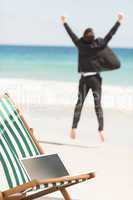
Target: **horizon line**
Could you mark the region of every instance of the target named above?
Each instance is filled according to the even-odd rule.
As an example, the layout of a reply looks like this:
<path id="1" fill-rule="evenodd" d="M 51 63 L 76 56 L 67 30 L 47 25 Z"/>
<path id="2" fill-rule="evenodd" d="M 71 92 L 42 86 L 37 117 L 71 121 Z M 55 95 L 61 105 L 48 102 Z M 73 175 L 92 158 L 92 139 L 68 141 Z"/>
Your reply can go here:
<path id="1" fill-rule="evenodd" d="M 61 44 L 52 44 L 54 45 L 50 44 L 24 44 L 18 43 L 20 44 L 15 43 L 17 44 L 13 43 L 12 44 L 10 43 L 11 44 L 2 43 L 4 44 L 0 43 L 0 46 L 16 46 L 31 47 L 60 47 L 73 48 L 77 48 L 73 45 L 69 45 L 63 44 L 65 45 Z M 123 48 L 128 49 L 133 49 L 133 46 L 109 46 L 112 48 L 120 48 L 125 49 Z"/>

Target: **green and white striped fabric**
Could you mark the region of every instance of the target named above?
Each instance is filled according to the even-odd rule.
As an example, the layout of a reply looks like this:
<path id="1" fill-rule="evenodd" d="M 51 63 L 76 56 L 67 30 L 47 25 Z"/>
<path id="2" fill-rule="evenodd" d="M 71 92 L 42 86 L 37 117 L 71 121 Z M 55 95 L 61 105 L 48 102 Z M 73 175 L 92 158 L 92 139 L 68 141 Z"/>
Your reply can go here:
<path id="1" fill-rule="evenodd" d="M 28 131 L 20 117 L 14 105 L 13 105 L 8 97 L 9 96 L 2 96 L 4 97 L 0 98 L 0 135 L 4 135 L 9 144 L 9 145 L 19 158 L 23 157 L 27 157 L 32 156 L 39 155 L 40 153 L 36 145 L 30 135 Z"/>
<path id="2" fill-rule="evenodd" d="M 27 182 L 29 181 L 28 175 L 27 175 L 21 162 L 18 158 L 13 152 L 11 148 L 9 147 L 8 142 L 7 142 L 5 137 L 3 136 L 1 137 L 0 138 L 0 191 L 6 190 L 7 189 L 12 188 Z"/>

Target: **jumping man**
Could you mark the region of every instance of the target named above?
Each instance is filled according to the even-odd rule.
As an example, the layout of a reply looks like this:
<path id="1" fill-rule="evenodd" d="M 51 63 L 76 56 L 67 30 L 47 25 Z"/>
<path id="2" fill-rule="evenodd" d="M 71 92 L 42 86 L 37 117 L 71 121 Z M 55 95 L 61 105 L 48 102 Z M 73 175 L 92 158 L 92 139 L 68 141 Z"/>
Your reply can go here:
<path id="1" fill-rule="evenodd" d="M 84 102 L 85 99 L 90 89 L 91 89 L 93 94 L 95 107 L 95 111 L 97 116 L 98 124 L 98 130 L 101 141 L 104 142 L 104 127 L 103 110 L 101 104 L 102 82 L 102 78 L 99 73 L 97 69 L 97 60 L 91 59 L 91 58 L 95 56 L 100 49 L 102 49 L 107 46 L 113 35 L 115 34 L 123 19 L 123 15 L 122 14 L 118 14 L 117 19 L 117 21 L 113 27 L 109 32 L 103 39 L 95 38 L 95 36 L 94 32 L 92 28 L 87 28 L 84 32 L 82 37 L 78 38 L 76 34 L 74 33 L 70 27 L 67 22 L 67 17 L 63 16 L 61 16 L 61 20 L 67 32 L 78 50 L 78 71 L 81 75 L 80 81 L 79 82 L 78 99 L 75 107 L 73 120 L 71 132 L 70 130 L 70 137 L 73 139 L 77 138 L 76 137 L 76 128 L 77 128 L 81 113 Z"/>

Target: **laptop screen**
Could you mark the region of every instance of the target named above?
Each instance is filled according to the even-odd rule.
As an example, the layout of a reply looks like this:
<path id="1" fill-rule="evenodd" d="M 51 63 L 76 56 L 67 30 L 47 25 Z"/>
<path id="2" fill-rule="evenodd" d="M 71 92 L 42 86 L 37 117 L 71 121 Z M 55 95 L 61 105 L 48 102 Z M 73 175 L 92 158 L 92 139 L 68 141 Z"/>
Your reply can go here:
<path id="1" fill-rule="evenodd" d="M 51 155 L 41 155 L 29 158 L 25 158 L 21 160 L 24 165 L 25 168 L 30 179 L 43 179 L 56 178 L 69 175 L 69 174 L 60 158 L 59 158 L 58 154 L 53 154 Z"/>

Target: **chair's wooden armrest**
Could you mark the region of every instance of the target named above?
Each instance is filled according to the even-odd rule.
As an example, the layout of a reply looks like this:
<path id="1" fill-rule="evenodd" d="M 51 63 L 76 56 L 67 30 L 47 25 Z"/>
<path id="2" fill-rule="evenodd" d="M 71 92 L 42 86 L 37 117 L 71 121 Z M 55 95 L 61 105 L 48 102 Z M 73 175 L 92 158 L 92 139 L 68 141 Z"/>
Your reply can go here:
<path id="1" fill-rule="evenodd" d="M 11 195 L 3 199 L 6 200 L 22 200 L 26 195 L 23 193 L 18 193 Z"/>
<path id="2" fill-rule="evenodd" d="M 95 177 L 95 173 L 87 173 L 89 174 L 85 174 L 74 176 L 66 176 L 58 178 L 54 178 L 48 179 L 39 180 L 38 183 L 39 185 L 42 184 L 54 183 L 59 182 L 70 181 L 77 180 L 77 181 L 81 179 L 90 179 Z"/>
<path id="3" fill-rule="evenodd" d="M 38 185 L 38 181 L 37 180 L 33 180 L 33 181 L 20 185 L 11 189 L 7 190 L 3 192 L 1 193 L 3 193 L 3 197 L 6 198 L 14 194 L 21 193 L 25 191 Z"/>
<path id="4" fill-rule="evenodd" d="M 14 199 L 13 198 L 13 195 L 16 195 L 17 197 L 17 194 L 19 198 L 17 199 L 21 199 L 21 198 L 23 194 L 21 193 L 31 188 L 33 188 L 39 185 L 44 184 L 60 182 L 69 181 L 77 180 L 77 181 L 81 179 L 90 179 L 95 177 L 95 173 L 87 173 L 89 174 L 85 174 L 74 176 L 68 176 L 57 178 L 53 178 L 41 180 L 34 180 L 30 182 L 26 183 L 22 185 L 20 185 L 16 187 L 5 191 L 1 193 L 0 194 L 0 200 L 5 200 L 3 199 L 12 200 L 10 199 L 16 200 L 15 199 L 15 196 L 14 197 Z"/>

